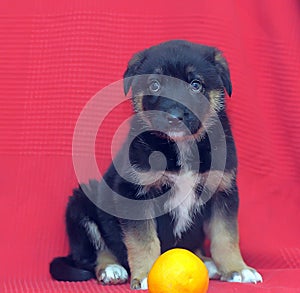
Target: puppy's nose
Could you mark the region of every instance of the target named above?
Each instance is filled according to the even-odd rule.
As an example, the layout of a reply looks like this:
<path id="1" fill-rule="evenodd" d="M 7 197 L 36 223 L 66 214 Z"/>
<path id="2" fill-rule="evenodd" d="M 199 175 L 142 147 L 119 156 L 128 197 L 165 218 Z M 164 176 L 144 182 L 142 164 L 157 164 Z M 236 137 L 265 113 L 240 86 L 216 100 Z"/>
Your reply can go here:
<path id="1" fill-rule="evenodd" d="M 169 125 L 172 125 L 173 126 L 178 124 L 182 122 L 184 118 L 184 114 L 183 111 L 182 111 L 175 109 L 171 111 L 167 114 L 169 114 L 167 118 L 168 120 Z"/>
<path id="2" fill-rule="evenodd" d="M 176 117 L 172 115 L 170 115 L 169 117 L 168 115 L 168 119 L 167 117 L 169 125 L 173 125 L 172 126 L 179 124 L 183 119 L 182 117 Z"/>

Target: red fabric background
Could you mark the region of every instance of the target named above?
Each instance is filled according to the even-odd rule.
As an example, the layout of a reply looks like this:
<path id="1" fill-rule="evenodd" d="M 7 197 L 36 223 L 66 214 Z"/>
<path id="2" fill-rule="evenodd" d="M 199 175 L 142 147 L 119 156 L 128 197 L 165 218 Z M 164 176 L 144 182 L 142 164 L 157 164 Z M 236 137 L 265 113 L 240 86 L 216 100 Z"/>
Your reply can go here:
<path id="1" fill-rule="evenodd" d="M 0 156 L 1 163 L 0 248 L 0 292 L 129 292 L 129 286 L 102 287 L 93 281 L 81 283 L 59 283 L 52 280 L 48 273 L 48 264 L 53 256 L 66 254 L 68 249 L 63 216 L 68 195 L 77 182 L 72 163 L 72 137 L 75 124 L 82 108 L 96 92 L 108 84 L 121 78 L 128 60 L 134 52 L 148 46 L 170 39 L 186 39 L 219 47 L 223 51 L 230 64 L 233 86 L 233 96 L 228 101 L 228 111 L 230 115 L 239 155 L 239 174 L 238 179 L 241 200 L 240 217 L 241 247 L 246 261 L 263 272 L 264 284 L 226 284 L 214 281 L 210 283 L 209 292 L 300 292 L 300 240 L 299 225 L 300 203 L 299 191 L 300 137 L 300 4 L 298 0 L 238 0 L 142 1 L 93 1 L 73 0 L 15 1 L 3 0 L 0 4 Z M 131 111 L 125 103 L 103 128 L 105 134 L 101 139 L 101 148 L 97 149 L 103 170 L 109 165 L 111 132 Z"/>

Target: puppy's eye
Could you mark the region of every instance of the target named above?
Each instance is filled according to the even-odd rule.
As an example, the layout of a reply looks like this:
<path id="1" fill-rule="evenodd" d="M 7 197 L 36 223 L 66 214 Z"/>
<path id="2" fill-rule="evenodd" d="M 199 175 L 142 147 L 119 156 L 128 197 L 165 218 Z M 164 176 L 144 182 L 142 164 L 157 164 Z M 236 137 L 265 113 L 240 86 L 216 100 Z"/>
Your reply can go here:
<path id="1" fill-rule="evenodd" d="M 190 84 L 190 88 L 193 92 L 198 93 L 202 92 L 204 91 L 204 87 L 202 83 L 198 80 L 197 79 L 193 80 Z"/>
<path id="2" fill-rule="evenodd" d="M 154 80 L 150 83 L 149 88 L 152 93 L 155 93 L 159 92 L 159 91 L 161 87 L 160 82 L 158 80 Z"/>

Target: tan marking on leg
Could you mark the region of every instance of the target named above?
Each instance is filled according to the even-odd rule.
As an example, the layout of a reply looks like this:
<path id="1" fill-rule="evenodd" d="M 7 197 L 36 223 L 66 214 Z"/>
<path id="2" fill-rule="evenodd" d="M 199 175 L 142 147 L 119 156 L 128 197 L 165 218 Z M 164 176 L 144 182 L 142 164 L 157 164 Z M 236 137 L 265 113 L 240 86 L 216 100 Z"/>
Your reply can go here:
<path id="1" fill-rule="evenodd" d="M 196 249 L 193 253 L 199 257 L 203 262 L 208 260 L 212 260 L 210 259 L 212 258 L 204 256 L 201 250 L 200 249 Z"/>
<path id="2" fill-rule="evenodd" d="M 131 289 L 140 289 L 141 281 L 146 278 L 153 264 L 160 254 L 161 251 L 159 239 L 158 240 L 155 224 L 153 220 L 149 220 L 147 221 L 137 221 L 134 223 L 130 223 L 130 228 L 127 228 L 124 232 L 124 241 L 127 248 L 128 254 L 128 261 L 131 273 Z"/>
<path id="3" fill-rule="evenodd" d="M 119 264 L 118 260 L 117 259 L 112 253 L 109 249 L 105 248 L 105 249 L 98 252 L 97 260 L 97 264 L 95 269 L 95 273 L 98 280 L 100 280 L 100 276 L 102 271 L 109 265 L 114 264 Z"/>
<path id="4" fill-rule="evenodd" d="M 238 272 L 247 267 L 241 255 L 239 244 L 239 239 L 237 227 L 237 223 L 227 221 L 217 216 L 212 218 L 208 228 L 209 230 L 209 235 L 211 242 L 211 246 L 210 248 L 212 257 L 222 275 L 229 274 L 236 271 Z"/>

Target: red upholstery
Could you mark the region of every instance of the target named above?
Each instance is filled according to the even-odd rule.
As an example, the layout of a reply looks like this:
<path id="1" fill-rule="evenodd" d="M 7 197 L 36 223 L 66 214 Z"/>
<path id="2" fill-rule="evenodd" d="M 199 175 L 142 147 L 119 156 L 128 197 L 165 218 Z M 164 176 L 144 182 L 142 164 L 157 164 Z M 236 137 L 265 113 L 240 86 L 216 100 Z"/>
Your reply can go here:
<path id="1" fill-rule="evenodd" d="M 264 284 L 227 284 L 215 281 L 210 283 L 209 292 L 300 292 L 300 237 L 299 228 L 300 198 L 299 194 L 300 184 L 300 98 L 300 5 L 298 0 L 263 0 L 225 1 L 221 0 L 199 1 L 121 1 L 74 0 L 14 1 L 0 1 L 0 142 L 1 176 L 0 235 L 0 292 L 129 292 L 129 286 L 103 287 L 92 281 L 80 283 L 61 283 L 51 280 L 48 271 L 48 264 L 53 256 L 66 254 L 68 250 L 64 224 L 64 211 L 68 196 L 77 182 L 72 165 L 72 137 L 75 124 L 82 107 L 101 88 L 121 78 L 128 60 L 135 51 L 168 39 L 184 39 L 217 46 L 222 49 L 230 64 L 233 86 L 233 97 L 227 101 L 239 155 L 239 184 L 241 201 L 240 216 L 241 247 L 247 262 L 261 271 L 264 278 Z M 104 133 L 98 150 L 102 169 L 106 168 L 109 163 L 111 128 L 116 126 L 131 111 L 125 103 L 103 128 Z"/>

